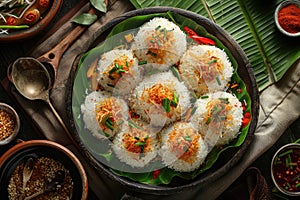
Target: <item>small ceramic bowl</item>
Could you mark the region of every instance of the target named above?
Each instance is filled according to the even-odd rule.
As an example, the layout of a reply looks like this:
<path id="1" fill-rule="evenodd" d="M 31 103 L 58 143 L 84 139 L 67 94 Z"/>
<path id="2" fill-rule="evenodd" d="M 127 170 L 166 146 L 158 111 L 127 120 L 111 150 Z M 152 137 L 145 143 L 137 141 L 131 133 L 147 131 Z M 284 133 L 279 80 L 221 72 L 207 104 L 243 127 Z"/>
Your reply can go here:
<path id="1" fill-rule="evenodd" d="M 284 1 L 278 5 L 275 11 L 274 17 L 275 19 L 275 23 L 280 32 L 288 36 L 292 37 L 296 37 L 300 36 L 300 32 L 295 33 L 291 33 L 285 30 L 280 24 L 278 20 L 278 14 L 281 9 L 291 4 L 298 6 L 300 9 L 300 1 L 296 0 L 287 0 L 285 1 Z"/>
<path id="2" fill-rule="evenodd" d="M 14 195 L 19 197 L 21 193 L 20 188 L 22 188 L 23 175 L 24 171 L 23 167 L 29 158 L 33 158 L 33 172 L 26 184 L 26 197 L 41 190 L 44 187 L 40 185 L 45 183 L 46 181 L 53 178 L 49 178 L 50 174 L 58 174 L 59 169 L 65 171 L 65 177 L 55 192 L 58 193 L 60 198 L 66 199 L 70 198 L 71 199 L 86 200 L 88 195 L 88 180 L 84 168 L 78 158 L 67 148 L 55 142 L 44 140 L 32 140 L 28 141 L 22 141 L 17 144 L 4 153 L 0 158 L 0 193 L 3 200 L 8 199 Z M 51 195 L 50 192 L 44 195 Z M 8 187 L 12 188 L 9 192 Z M 50 196 L 46 197 L 43 198 L 50 198 Z"/>
<path id="3" fill-rule="evenodd" d="M 271 176 L 274 183 L 277 189 L 281 192 L 286 195 L 293 196 L 300 196 L 300 174 L 299 170 L 300 160 L 300 144 L 296 143 L 289 143 L 289 144 L 282 146 L 274 155 L 272 159 L 271 166 Z"/>
<path id="4" fill-rule="evenodd" d="M 4 103 L 0 103 L 0 146 L 3 145 L 5 145 L 9 143 L 16 138 L 17 135 L 19 131 L 20 126 L 20 122 L 19 117 L 16 111 L 9 105 Z"/>

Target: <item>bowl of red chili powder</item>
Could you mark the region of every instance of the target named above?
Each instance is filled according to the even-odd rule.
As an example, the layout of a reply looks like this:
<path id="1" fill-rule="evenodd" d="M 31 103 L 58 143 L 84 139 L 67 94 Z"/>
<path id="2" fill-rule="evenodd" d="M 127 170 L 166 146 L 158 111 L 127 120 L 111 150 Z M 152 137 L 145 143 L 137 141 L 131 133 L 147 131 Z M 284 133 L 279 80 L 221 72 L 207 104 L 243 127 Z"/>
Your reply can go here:
<path id="1" fill-rule="evenodd" d="M 295 37 L 300 36 L 300 1 L 296 0 L 287 0 L 278 5 L 275 12 L 275 21 L 276 25 L 281 32 L 286 35 L 289 36 Z"/>
<path id="2" fill-rule="evenodd" d="M 300 144 L 296 143 L 292 143 L 285 145 L 278 150 L 274 155 L 272 160 L 271 169 L 271 176 L 274 183 L 278 190 L 287 195 L 292 196 L 300 196 Z"/>

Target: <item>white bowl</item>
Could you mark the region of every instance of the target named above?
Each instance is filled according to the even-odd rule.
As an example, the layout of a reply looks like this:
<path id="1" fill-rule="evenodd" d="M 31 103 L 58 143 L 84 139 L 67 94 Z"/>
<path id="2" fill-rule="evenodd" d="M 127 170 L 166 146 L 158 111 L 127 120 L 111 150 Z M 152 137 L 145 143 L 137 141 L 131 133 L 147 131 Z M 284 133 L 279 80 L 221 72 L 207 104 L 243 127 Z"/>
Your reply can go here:
<path id="1" fill-rule="evenodd" d="M 8 113 L 12 115 L 14 122 L 14 129 L 10 135 L 4 139 L 2 141 L 0 138 L 0 146 L 5 145 L 9 143 L 13 140 L 14 140 L 17 135 L 19 131 L 20 126 L 20 122 L 19 117 L 17 113 L 12 107 L 7 104 L 3 103 L 0 103 L 0 110 L 3 110 Z"/>
<path id="2" fill-rule="evenodd" d="M 282 28 L 278 21 L 278 13 L 282 8 L 287 6 L 288 5 L 293 4 L 299 7 L 300 9 L 300 1 L 298 0 L 287 0 L 283 2 L 278 5 L 275 11 L 274 17 L 275 19 L 275 23 L 280 32 L 286 35 L 291 37 L 295 37 L 300 36 L 300 32 L 296 33 L 292 33 L 288 32 Z"/>

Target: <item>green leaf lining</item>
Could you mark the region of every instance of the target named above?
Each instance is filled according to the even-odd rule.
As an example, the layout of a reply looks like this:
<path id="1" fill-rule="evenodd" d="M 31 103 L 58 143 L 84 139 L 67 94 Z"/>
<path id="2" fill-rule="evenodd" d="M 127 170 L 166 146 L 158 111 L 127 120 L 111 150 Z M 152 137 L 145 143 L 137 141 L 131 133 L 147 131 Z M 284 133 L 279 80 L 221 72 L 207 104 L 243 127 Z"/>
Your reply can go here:
<path id="1" fill-rule="evenodd" d="M 254 73 L 260 90 L 262 90 L 271 84 L 280 80 L 288 69 L 292 66 L 294 62 L 300 58 L 300 40 L 296 38 L 290 38 L 280 33 L 275 26 L 274 17 L 274 11 L 281 0 L 273 1 L 267 1 L 227 0 L 179 0 L 175 1 L 163 0 L 130 0 L 137 9 L 155 6 L 167 6 L 176 7 L 192 11 L 210 19 L 223 28 L 233 37 L 242 48 L 247 56 L 254 70 Z"/>

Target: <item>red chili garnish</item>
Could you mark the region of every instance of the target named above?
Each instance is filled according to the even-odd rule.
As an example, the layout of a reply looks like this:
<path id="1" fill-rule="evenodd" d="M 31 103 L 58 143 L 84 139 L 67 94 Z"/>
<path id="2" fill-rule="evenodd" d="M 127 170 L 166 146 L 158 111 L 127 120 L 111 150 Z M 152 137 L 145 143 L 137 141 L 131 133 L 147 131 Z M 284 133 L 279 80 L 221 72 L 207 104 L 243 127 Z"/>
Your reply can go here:
<path id="1" fill-rule="evenodd" d="M 7 18 L 6 22 L 7 20 L 6 24 L 7 22 L 7 25 L 17 25 L 18 20 L 17 19 L 17 18 L 11 16 Z"/>
<path id="2" fill-rule="evenodd" d="M 40 6 L 46 8 L 49 6 L 49 0 L 40 0 L 39 3 Z"/>
<path id="3" fill-rule="evenodd" d="M 159 175 L 160 173 L 160 170 L 156 170 L 152 172 L 152 175 L 155 180 Z"/>
<path id="4" fill-rule="evenodd" d="M 242 93 L 243 90 L 239 88 L 235 91 L 238 93 Z"/>
<path id="5" fill-rule="evenodd" d="M 243 101 L 242 106 L 243 111 L 246 111 L 246 103 L 244 102 Z"/>
<path id="6" fill-rule="evenodd" d="M 247 126 L 251 119 L 251 114 L 248 112 L 247 111 L 244 115 L 243 119 L 242 120 L 242 127 L 243 127 Z"/>
<path id="7" fill-rule="evenodd" d="M 186 32 L 188 36 L 189 37 L 191 38 L 199 44 L 215 45 L 216 45 L 216 42 L 208 38 L 199 36 L 196 32 L 186 26 L 185 25 L 184 29 Z"/>

